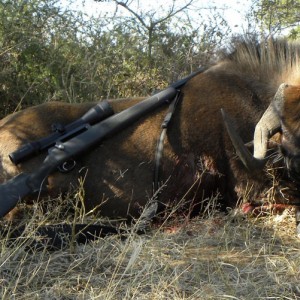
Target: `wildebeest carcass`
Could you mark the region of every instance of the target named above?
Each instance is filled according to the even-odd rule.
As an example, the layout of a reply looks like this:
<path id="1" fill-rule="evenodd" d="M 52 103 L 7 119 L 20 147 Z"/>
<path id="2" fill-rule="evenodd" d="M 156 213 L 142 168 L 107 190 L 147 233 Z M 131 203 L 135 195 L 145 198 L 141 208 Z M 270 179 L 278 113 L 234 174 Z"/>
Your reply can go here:
<path id="1" fill-rule="evenodd" d="M 247 200 L 256 201 L 274 201 L 286 203 L 299 203 L 298 177 L 290 175 L 281 156 L 289 157 L 298 153 L 285 146 L 286 140 L 293 141 L 293 146 L 298 148 L 297 137 L 299 133 L 299 107 L 300 93 L 293 93 L 292 99 L 283 103 L 275 132 L 279 131 L 279 136 L 268 143 L 263 159 L 269 158 L 264 169 L 247 169 L 236 154 L 222 118 L 221 109 L 231 116 L 235 132 L 246 142 L 253 140 L 255 126 L 272 102 L 278 88 L 283 82 L 293 85 L 300 85 L 299 60 L 300 46 L 282 41 L 277 41 L 262 45 L 251 43 L 240 43 L 231 54 L 225 56 L 217 63 L 187 82 L 182 91 L 184 96 L 178 105 L 164 143 L 163 157 L 160 168 L 160 180 L 161 186 L 158 199 L 162 206 L 184 201 L 189 207 L 200 208 L 202 203 L 213 196 L 217 198 L 222 208 L 233 207 L 247 194 Z M 162 121 L 166 113 L 166 108 L 161 108 L 144 117 L 128 128 L 121 131 L 85 155 L 77 158 L 77 165 L 72 171 L 65 174 L 56 171 L 48 178 L 47 187 L 48 194 L 54 197 L 78 185 L 79 177 L 83 177 L 85 210 L 88 211 L 97 207 L 100 214 L 111 218 L 138 217 L 148 201 L 153 195 L 153 175 L 155 151 Z M 1 183 L 21 172 L 32 172 L 40 166 L 46 154 L 39 155 L 15 167 L 7 156 L 29 140 L 35 140 L 48 134 L 52 124 L 57 122 L 68 124 L 83 114 L 96 103 L 73 104 L 50 102 L 7 116 L 0 122 L 0 137 Z M 139 99 L 111 100 L 115 113 L 136 104 Z M 278 150 L 281 143 L 285 150 L 281 155 Z M 297 173 L 298 165 L 293 163 L 293 173 Z M 280 134 L 287 132 L 282 141 Z M 296 160 L 288 158 L 289 162 Z"/>

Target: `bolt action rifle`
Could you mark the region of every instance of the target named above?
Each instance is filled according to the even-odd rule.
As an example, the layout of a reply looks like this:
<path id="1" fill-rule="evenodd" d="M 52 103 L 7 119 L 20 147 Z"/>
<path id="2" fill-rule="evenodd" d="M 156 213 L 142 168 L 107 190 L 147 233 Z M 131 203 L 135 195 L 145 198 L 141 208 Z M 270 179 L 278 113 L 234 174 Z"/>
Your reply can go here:
<path id="1" fill-rule="evenodd" d="M 83 153 L 94 148 L 94 147 L 107 138 L 131 125 L 143 116 L 153 111 L 157 108 L 169 103 L 173 100 L 181 87 L 190 79 L 204 70 L 199 68 L 199 70 L 180 80 L 174 83 L 164 90 L 122 111 L 107 118 L 100 122 L 88 127 L 85 131 L 78 134 L 62 142 L 58 141 L 48 150 L 48 154 L 38 170 L 31 173 L 21 173 L 13 178 L 0 185 L 0 217 L 5 215 L 17 205 L 18 201 L 41 190 L 44 182 L 50 174 L 54 172 L 57 168 L 66 162 L 77 157 Z"/>

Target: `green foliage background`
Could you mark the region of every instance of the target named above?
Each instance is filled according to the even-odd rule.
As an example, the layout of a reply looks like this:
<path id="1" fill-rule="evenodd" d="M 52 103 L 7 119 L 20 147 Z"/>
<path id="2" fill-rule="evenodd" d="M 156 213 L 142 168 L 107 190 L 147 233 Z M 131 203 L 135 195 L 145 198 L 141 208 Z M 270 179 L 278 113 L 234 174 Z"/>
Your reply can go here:
<path id="1" fill-rule="evenodd" d="M 168 84 L 215 59 L 217 53 L 224 45 L 231 33 L 227 23 L 222 17 L 222 13 L 212 9 L 210 13 L 205 12 L 204 18 L 200 10 L 197 22 L 191 22 L 188 9 L 170 16 L 166 9 L 165 18 L 150 12 L 138 15 L 130 14 L 126 16 L 103 14 L 98 17 L 87 16 L 80 12 L 61 7 L 58 0 L 0 0 L 0 117 L 22 108 L 43 102 L 55 100 L 71 102 L 98 101 L 103 98 L 125 97 L 147 95 L 155 90 L 163 88 Z M 271 24 L 295 24 L 298 20 L 297 9 L 287 10 L 287 6 L 291 1 L 255 1 L 252 17 L 260 24 L 260 28 L 253 32 L 261 37 L 263 30 L 272 30 L 266 26 L 266 18 L 272 19 Z M 297 36 L 297 27 L 293 27 L 291 33 Z M 271 14 L 273 7 L 277 9 L 275 14 Z M 299 1 L 292 1 L 295 6 Z M 287 11 L 293 15 L 286 15 Z M 132 1 L 123 1 L 130 4 Z"/>
<path id="2" fill-rule="evenodd" d="M 257 33 L 265 37 L 281 36 L 283 35 L 288 38 L 294 40 L 299 39 L 300 35 L 300 0 L 253 0 L 253 9 L 251 10 L 254 18 L 254 20 L 257 25 Z"/>
<path id="3" fill-rule="evenodd" d="M 184 20 L 174 22 L 174 18 L 168 18 L 156 26 L 152 33 L 151 40 L 144 29 L 134 17 L 99 16 L 98 18 L 88 17 L 79 12 L 61 8 L 56 0 L 1 0 L 0 5 L 0 94 L 1 106 L 0 113 L 1 117 L 15 110 L 46 101 L 56 100 L 72 102 L 94 101 L 109 97 L 124 97 L 150 94 L 153 90 L 165 87 L 168 83 L 206 63 L 214 54 L 218 45 L 222 42 L 221 27 L 225 25 L 215 19 L 213 23 L 201 21 L 196 28 Z"/>

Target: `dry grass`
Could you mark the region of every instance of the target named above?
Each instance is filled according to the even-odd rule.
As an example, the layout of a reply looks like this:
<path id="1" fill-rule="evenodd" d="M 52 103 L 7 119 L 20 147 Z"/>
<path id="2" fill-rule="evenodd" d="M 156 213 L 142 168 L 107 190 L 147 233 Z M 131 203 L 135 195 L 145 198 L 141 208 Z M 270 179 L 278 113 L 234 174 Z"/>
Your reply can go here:
<path id="1" fill-rule="evenodd" d="M 257 219 L 240 219 L 212 211 L 208 217 L 194 219 L 187 223 L 185 219 L 174 225 L 169 222 L 154 230 L 148 235 L 140 236 L 128 233 L 128 238 L 122 242 L 117 235 L 98 240 L 89 244 L 54 252 L 42 251 L 31 253 L 25 250 L 26 244 L 24 238 L 16 241 L 13 247 L 8 247 L 4 236 L 0 242 L 0 289 L 1 299 L 205 299 L 300 299 L 300 261 L 299 242 L 295 235 L 294 215 L 289 212 L 281 216 L 267 216 Z"/>

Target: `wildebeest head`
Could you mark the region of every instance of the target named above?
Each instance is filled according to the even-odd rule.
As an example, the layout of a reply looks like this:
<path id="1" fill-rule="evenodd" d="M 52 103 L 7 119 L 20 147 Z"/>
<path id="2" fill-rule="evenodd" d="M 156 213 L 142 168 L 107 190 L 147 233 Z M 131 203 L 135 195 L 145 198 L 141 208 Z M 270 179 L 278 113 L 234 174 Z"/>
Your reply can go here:
<path id="1" fill-rule="evenodd" d="M 277 132 L 281 132 L 281 136 L 280 151 L 285 161 L 286 166 L 292 178 L 299 180 L 300 178 L 300 86 L 290 85 L 286 83 L 282 83 L 279 87 L 271 103 L 257 124 L 255 128 L 253 143 L 254 150 L 252 155 L 244 145 L 233 126 L 229 116 L 222 110 L 223 118 L 227 129 L 233 143 L 239 156 L 248 170 L 253 170 L 261 168 L 264 166 L 267 160 L 267 151 L 269 139 Z"/>

